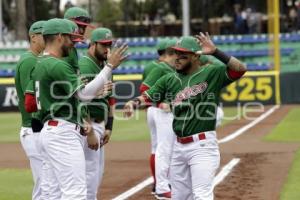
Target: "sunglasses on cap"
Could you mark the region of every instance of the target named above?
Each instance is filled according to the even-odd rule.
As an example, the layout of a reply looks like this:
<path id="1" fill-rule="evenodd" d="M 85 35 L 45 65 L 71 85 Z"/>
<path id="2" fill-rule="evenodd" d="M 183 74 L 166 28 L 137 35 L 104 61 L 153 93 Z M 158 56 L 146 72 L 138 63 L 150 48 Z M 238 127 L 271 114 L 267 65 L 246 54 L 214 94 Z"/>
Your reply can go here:
<path id="1" fill-rule="evenodd" d="M 90 23 L 91 22 L 91 18 L 82 16 L 74 18 L 74 20 L 86 23 Z"/>
<path id="2" fill-rule="evenodd" d="M 79 17 L 73 18 L 73 21 L 79 26 L 87 26 L 93 29 L 96 27 L 90 24 L 91 20 L 91 18 L 87 17 L 81 17 L 83 16 Z"/>

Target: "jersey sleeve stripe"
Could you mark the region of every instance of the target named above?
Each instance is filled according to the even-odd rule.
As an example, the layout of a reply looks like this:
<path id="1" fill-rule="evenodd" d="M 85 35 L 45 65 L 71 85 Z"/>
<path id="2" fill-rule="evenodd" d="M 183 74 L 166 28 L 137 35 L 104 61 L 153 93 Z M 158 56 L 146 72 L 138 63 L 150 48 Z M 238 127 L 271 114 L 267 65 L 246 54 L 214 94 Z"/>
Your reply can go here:
<path id="1" fill-rule="evenodd" d="M 84 84 L 80 84 L 71 94 L 70 96 L 72 96 L 79 90 L 85 87 L 85 85 Z"/>
<path id="2" fill-rule="evenodd" d="M 26 89 L 25 94 L 27 93 L 29 94 L 33 94 L 36 93 L 32 90 L 27 90 Z"/>
<path id="3" fill-rule="evenodd" d="M 147 99 L 153 101 L 154 101 L 148 93 L 149 92 L 145 91 L 142 96 L 144 97 L 147 102 Z"/>
<path id="4" fill-rule="evenodd" d="M 150 88 L 150 87 L 147 83 L 143 82 L 142 84 Z"/>

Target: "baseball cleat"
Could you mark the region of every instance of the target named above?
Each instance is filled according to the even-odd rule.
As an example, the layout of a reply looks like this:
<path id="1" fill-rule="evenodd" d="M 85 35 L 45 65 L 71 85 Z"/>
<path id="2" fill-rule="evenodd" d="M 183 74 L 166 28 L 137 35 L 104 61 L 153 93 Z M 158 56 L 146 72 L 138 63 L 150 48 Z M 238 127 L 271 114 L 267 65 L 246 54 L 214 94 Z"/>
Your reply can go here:
<path id="1" fill-rule="evenodd" d="M 165 193 L 159 194 L 155 194 L 156 199 L 161 200 L 171 200 L 171 192 L 167 192 Z"/>

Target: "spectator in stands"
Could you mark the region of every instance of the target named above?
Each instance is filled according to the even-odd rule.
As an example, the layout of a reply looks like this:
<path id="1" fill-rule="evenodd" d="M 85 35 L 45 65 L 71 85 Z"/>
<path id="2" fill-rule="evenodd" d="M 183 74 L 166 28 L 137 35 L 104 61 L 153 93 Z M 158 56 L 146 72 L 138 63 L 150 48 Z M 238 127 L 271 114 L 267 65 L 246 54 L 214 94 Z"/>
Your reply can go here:
<path id="1" fill-rule="evenodd" d="M 250 34 L 261 33 L 261 25 L 262 17 L 261 13 L 255 11 L 255 9 L 249 8 L 247 8 L 247 23 L 249 30 L 249 32 Z"/>
<path id="2" fill-rule="evenodd" d="M 289 11 L 288 20 L 289 24 L 288 28 L 289 26 L 289 32 L 292 32 L 297 31 L 298 27 L 298 17 L 297 13 L 298 14 L 296 9 L 295 7 L 291 7 Z"/>
<path id="3" fill-rule="evenodd" d="M 164 28 L 165 22 L 163 16 L 164 10 L 162 9 L 158 9 L 158 11 L 157 11 L 153 21 L 153 26 L 151 26 L 150 33 L 151 36 L 155 36 L 164 35 Z"/>
<path id="4" fill-rule="evenodd" d="M 296 2 L 295 3 L 297 10 L 297 28 L 299 31 L 300 27 L 300 0 Z"/>
<path id="5" fill-rule="evenodd" d="M 248 29 L 246 21 L 246 13 L 241 11 L 241 5 L 239 4 L 235 4 L 234 7 L 234 30 L 235 28 L 234 32 L 237 34 L 246 34 L 248 31 Z"/>

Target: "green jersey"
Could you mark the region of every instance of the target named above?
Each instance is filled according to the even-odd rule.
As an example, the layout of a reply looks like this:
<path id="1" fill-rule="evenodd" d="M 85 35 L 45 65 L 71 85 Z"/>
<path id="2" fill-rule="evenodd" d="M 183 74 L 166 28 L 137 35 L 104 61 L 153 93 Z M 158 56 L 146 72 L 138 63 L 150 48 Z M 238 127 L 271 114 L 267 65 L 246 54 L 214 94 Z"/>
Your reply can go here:
<path id="1" fill-rule="evenodd" d="M 35 56 L 32 52 L 28 51 L 29 52 L 24 53 L 21 57 L 17 64 L 17 66 L 15 72 L 15 84 L 19 101 L 19 102 L 18 106 L 21 113 L 22 121 L 22 126 L 25 127 L 31 127 L 31 114 L 26 112 L 25 109 L 24 103 L 25 99 L 25 92 L 28 85 L 30 81 L 30 76 L 31 72 L 36 64 L 37 60 L 37 56 Z"/>
<path id="2" fill-rule="evenodd" d="M 156 61 L 153 61 L 146 65 L 143 72 L 142 78 L 142 82 L 144 81 L 153 69 L 159 65 L 159 63 L 156 59 Z"/>
<path id="3" fill-rule="evenodd" d="M 75 47 L 69 52 L 69 56 L 63 58 L 64 61 L 68 63 L 74 68 L 78 69 L 79 68 L 78 63 L 78 53 Z"/>
<path id="4" fill-rule="evenodd" d="M 96 98 L 91 101 L 88 105 L 88 111 L 90 115 L 90 117 L 96 119 L 100 121 L 106 120 L 107 117 L 109 112 L 110 107 L 109 106 L 108 99 L 110 96 L 109 94 L 108 96 L 100 98 Z M 88 79 L 88 81 L 90 81 L 103 69 L 104 65 L 98 65 L 96 59 L 89 55 L 85 56 L 83 56 L 79 61 L 80 72 L 83 77 Z"/>
<path id="5" fill-rule="evenodd" d="M 152 70 L 148 73 L 145 79 L 143 80 L 143 84 L 149 87 L 149 88 L 153 86 L 157 81 L 158 80 L 163 76 L 169 73 L 174 72 L 174 69 L 166 63 L 164 62 L 159 62 L 155 64 L 158 66 L 153 66 Z"/>
<path id="6" fill-rule="evenodd" d="M 190 75 L 185 75 L 178 73 L 170 73 L 158 80 L 156 84 L 147 91 L 145 93 L 153 102 L 159 102 L 166 99 L 171 102 L 173 113 L 174 114 L 173 129 L 177 136 L 184 137 L 192 135 L 196 133 L 207 131 L 215 130 L 216 113 L 216 109 L 219 102 L 219 97 L 221 89 L 232 82 L 227 73 L 227 67 L 222 64 L 215 64 L 200 68 L 197 71 Z"/>
<path id="7" fill-rule="evenodd" d="M 81 106 L 78 99 L 75 96 L 76 91 L 84 86 L 78 77 L 76 69 L 64 61 L 60 59 L 48 55 L 44 55 L 46 56 L 41 57 L 36 65 L 32 75 L 35 87 L 35 94 L 37 102 L 38 112 L 39 119 L 43 122 L 53 118 L 60 118 L 68 121 L 74 123 L 81 123 Z"/>

